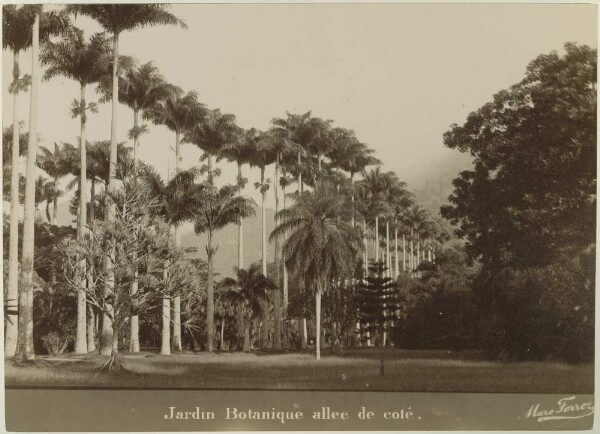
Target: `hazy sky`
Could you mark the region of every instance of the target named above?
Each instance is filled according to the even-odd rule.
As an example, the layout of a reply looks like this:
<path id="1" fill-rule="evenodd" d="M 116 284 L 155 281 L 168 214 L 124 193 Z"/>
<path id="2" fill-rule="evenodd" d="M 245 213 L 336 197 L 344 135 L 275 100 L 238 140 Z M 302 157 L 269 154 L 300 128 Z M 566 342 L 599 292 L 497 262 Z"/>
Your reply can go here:
<path id="1" fill-rule="evenodd" d="M 442 135 L 452 123 L 463 123 L 467 114 L 491 99 L 494 93 L 522 79 L 527 63 L 539 54 L 561 49 L 569 41 L 596 46 L 596 7 L 591 5 L 513 4 L 450 5 L 446 4 L 404 4 L 204 5 L 180 4 L 171 6 L 171 11 L 186 22 L 189 28 L 156 27 L 123 34 L 120 39 L 120 51 L 143 62 L 152 60 L 168 80 L 186 90 L 197 90 L 204 104 L 236 115 L 240 126 L 268 129 L 270 119 L 292 112 L 313 111 L 314 115 L 334 120 L 336 125 L 354 129 L 360 139 L 375 149 L 386 170 L 394 170 L 409 184 L 454 152 L 443 148 Z M 76 142 L 79 132 L 79 119 L 71 119 L 69 112 L 71 101 L 79 96 L 78 84 L 67 79 L 56 78 L 40 85 L 39 130 L 44 145 L 51 146 L 54 141 Z M 150 126 L 150 132 L 141 139 L 140 157 L 164 174 L 174 165 L 174 135 L 164 127 Z M 89 117 L 87 130 L 88 140 L 108 139 L 110 134 L 110 104 L 104 104 L 98 113 Z M 5 127 L 12 123 L 12 100 L 7 91 L 11 77 L 12 53 L 3 52 L 3 122 Z M 124 141 L 132 124 L 132 112 L 124 106 L 119 106 L 118 137 Z M 196 166 L 201 153 L 194 145 L 186 144 L 182 148 L 184 167 Z M 89 19 L 79 18 L 76 22 L 88 35 L 101 29 Z M 20 118 L 28 122 L 28 95 L 20 98 Z M 252 185 L 258 178 L 258 170 L 252 170 L 246 194 L 259 198 Z M 222 181 L 232 182 L 235 175 L 231 166 L 223 165 Z M 31 63 L 30 52 L 21 55 L 22 71 L 29 73 Z M 94 89 L 89 88 L 88 101 L 97 99 Z"/>

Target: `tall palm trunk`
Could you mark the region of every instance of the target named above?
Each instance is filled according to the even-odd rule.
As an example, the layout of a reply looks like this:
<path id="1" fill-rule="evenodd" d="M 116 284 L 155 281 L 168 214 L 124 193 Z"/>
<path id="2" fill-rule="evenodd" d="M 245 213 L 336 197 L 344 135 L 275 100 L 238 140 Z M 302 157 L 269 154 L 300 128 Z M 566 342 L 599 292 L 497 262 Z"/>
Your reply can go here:
<path id="1" fill-rule="evenodd" d="M 250 320 L 246 319 L 244 321 L 243 339 L 244 337 L 243 344 L 243 351 L 248 353 L 251 349 L 250 334 Z"/>
<path id="2" fill-rule="evenodd" d="M 402 268 L 405 273 L 406 269 L 406 245 L 405 236 L 403 233 L 402 238 L 402 255 L 403 259 Z"/>
<path id="3" fill-rule="evenodd" d="M 414 246 L 413 237 L 414 237 L 413 233 L 413 229 L 411 227 L 411 231 L 410 250 L 410 266 L 411 276 L 414 277 L 415 266 L 414 263 Z"/>
<path id="4" fill-rule="evenodd" d="M 244 269 L 244 259 L 243 254 L 244 250 L 243 233 L 243 218 L 241 218 L 238 227 L 238 269 Z M 237 164 L 238 168 L 238 183 L 240 187 L 240 192 L 241 194 L 242 178 L 243 180 L 242 173 L 242 165 L 239 161 Z"/>
<path id="5" fill-rule="evenodd" d="M 376 216 L 375 221 L 375 261 L 379 263 L 379 247 L 380 249 L 379 242 L 379 221 L 378 216 Z"/>
<path id="6" fill-rule="evenodd" d="M 171 355 L 170 334 L 170 311 L 171 307 L 169 298 L 165 296 L 162 300 L 162 323 L 161 342 L 160 355 Z M 168 263 L 164 265 L 163 274 L 163 279 L 166 286 L 168 275 Z"/>
<path id="7" fill-rule="evenodd" d="M 181 299 L 179 295 L 176 295 L 173 300 L 173 347 L 175 351 L 182 351 L 182 342 L 181 338 L 182 334 L 181 325 Z M 175 173 L 177 174 L 180 170 L 179 164 L 181 159 L 180 150 L 180 132 L 176 130 L 176 150 Z M 178 250 L 181 246 L 181 234 L 180 229 L 177 225 L 175 228 L 175 245 Z"/>
<path id="8" fill-rule="evenodd" d="M 11 190 L 10 219 L 9 264 L 8 285 L 5 302 L 9 312 L 6 317 L 5 325 L 5 356 L 12 357 L 15 355 L 17 346 L 18 323 L 18 314 L 12 313 L 17 311 L 19 261 L 18 263 L 18 224 L 19 202 L 19 156 L 20 132 L 18 116 L 18 88 L 17 84 L 20 76 L 19 59 L 19 51 L 14 51 L 13 80 L 14 85 L 13 94 L 13 129 L 11 157 Z"/>
<path id="9" fill-rule="evenodd" d="M 24 212 L 22 265 L 21 282 L 18 293 L 18 334 L 16 354 L 17 358 L 23 360 L 35 358 L 33 344 L 33 293 L 34 237 L 35 199 L 36 168 L 35 166 L 37 154 L 38 95 L 39 89 L 39 35 L 40 13 L 36 13 L 34 20 L 32 32 L 32 67 L 30 101 L 28 148 L 26 170 L 26 178 Z"/>
<path id="10" fill-rule="evenodd" d="M 389 222 L 386 218 L 386 262 L 387 272 L 386 270 L 387 277 L 391 277 L 391 266 L 390 245 L 390 235 L 389 226 Z"/>
<path id="11" fill-rule="evenodd" d="M 261 171 L 261 204 L 262 214 L 261 218 L 262 236 L 262 272 L 264 276 L 267 276 L 267 248 L 266 225 L 266 214 L 265 210 L 266 192 L 264 188 L 265 176 L 265 166 L 261 166 Z M 268 300 L 264 300 L 261 302 L 263 305 L 262 313 L 261 336 L 261 347 L 266 348 L 268 344 L 268 334 L 269 304 Z"/>
<path id="12" fill-rule="evenodd" d="M 262 214 L 261 218 L 262 238 L 262 255 L 261 259 L 262 271 L 263 275 L 267 276 L 267 250 L 266 227 L 266 215 L 265 210 L 266 192 L 264 189 L 265 172 L 265 168 L 263 165 L 261 168 L 261 206 Z"/>
<path id="13" fill-rule="evenodd" d="M 139 317 L 137 314 L 137 302 L 135 298 L 138 291 L 138 270 L 134 270 L 134 279 L 131 285 L 130 293 L 132 297 L 132 313 L 130 317 L 130 328 L 129 351 L 133 353 L 139 353 L 140 349 L 139 340 Z M 139 144 L 139 133 L 138 129 L 139 123 L 139 109 L 135 106 L 133 110 L 134 118 L 134 133 L 133 156 L 134 171 L 137 175 L 138 150 Z"/>
<path id="14" fill-rule="evenodd" d="M 283 282 L 283 342 L 282 342 L 284 350 L 289 347 L 288 336 L 288 320 L 287 315 L 289 298 L 288 287 L 288 277 L 286 263 L 284 255 L 282 251 L 281 262 L 282 260 Z M 286 189 L 285 184 L 282 185 L 283 207 L 284 211 L 286 208 Z M 283 171 L 284 179 L 286 174 L 285 168 L 284 166 Z"/>
<path id="15" fill-rule="evenodd" d="M 79 209 L 77 229 L 77 233 L 78 237 L 81 241 L 85 239 L 86 234 L 87 214 L 87 181 L 86 140 L 86 116 L 85 109 L 86 107 L 85 84 L 81 83 L 80 111 L 80 168 L 79 191 Z M 86 318 L 87 314 L 86 296 L 84 288 L 87 277 L 86 266 L 86 262 L 84 258 L 79 262 L 78 271 L 78 278 L 81 279 L 80 284 L 80 288 L 77 293 L 77 328 L 75 346 L 75 354 L 86 354 L 88 349 L 86 336 L 87 322 Z"/>
<path id="16" fill-rule="evenodd" d="M 355 226 L 355 218 L 354 214 L 355 214 L 354 210 L 355 206 L 354 202 L 355 202 L 354 180 L 353 178 L 355 173 L 351 171 L 350 173 L 351 189 L 351 224 L 353 229 Z"/>
<path id="17" fill-rule="evenodd" d="M 302 191 L 302 182 L 301 163 L 301 154 L 299 150 L 297 157 L 298 169 L 298 175 L 297 179 L 298 187 L 298 192 L 301 193 Z"/>
<path id="18" fill-rule="evenodd" d="M 363 233 L 364 253 L 364 277 L 368 277 L 368 243 L 367 236 L 366 219 L 364 219 L 363 222 Z"/>
<path id="19" fill-rule="evenodd" d="M 52 200 L 53 204 L 52 209 L 52 214 L 51 225 L 56 225 L 57 223 L 57 208 L 58 210 L 57 203 L 57 196 L 56 194 L 52 195 L 54 196 Z M 54 183 L 54 188 L 57 189 L 58 187 L 58 179 L 55 178 Z"/>
<path id="20" fill-rule="evenodd" d="M 207 240 L 207 259 L 208 263 L 207 286 L 207 316 L 206 321 L 207 349 L 208 353 L 213 351 L 214 331 L 214 306 L 213 259 L 214 252 L 212 248 L 212 232 L 209 228 Z"/>
<path id="21" fill-rule="evenodd" d="M 316 332 L 315 355 L 316 360 L 320 360 L 320 349 L 321 327 L 321 289 L 319 286 L 315 292 L 315 318 L 316 326 L 315 328 Z"/>
<path id="22" fill-rule="evenodd" d="M 88 329 L 87 334 L 88 352 L 96 351 L 96 344 L 95 337 L 97 330 L 97 323 L 98 315 L 94 307 L 90 304 L 88 304 Z M 95 230 L 95 184 L 96 180 L 92 177 L 91 181 L 90 200 L 90 212 L 89 219 L 92 232 Z M 94 285 L 94 268 L 92 264 L 88 269 L 88 281 L 87 285 L 89 290 L 95 290 Z"/>
<path id="23" fill-rule="evenodd" d="M 394 277 L 397 279 L 399 275 L 399 267 L 398 246 L 398 230 L 396 225 L 395 224 L 394 233 L 394 252 L 395 268 Z"/>
<path id="24" fill-rule="evenodd" d="M 222 315 L 221 322 L 220 341 L 219 348 L 222 352 L 224 349 L 224 335 L 225 323 L 226 319 L 224 315 L 223 317 Z"/>
<path id="25" fill-rule="evenodd" d="M 274 292 L 274 333 L 273 346 L 275 350 L 281 350 L 281 264 L 280 259 L 281 253 L 279 250 L 280 245 L 279 238 L 276 238 L 274 247 L 275 251 L 275 276 L 276 288 Z M 279 211 L 279 197 L 278 193 L 279 171 L 279 162 L 280 156 L 278 152 L 276 157 L 275 168 L 274 194 L 275 196 L 275 225 L 277 228 L 278 222 L 277 214 Z"/>
<path id="26" fill-rule="evenodd" d="M 118 79 L 117 75 L 118 71 L 119 49 L 119 33 L 115 32 L 113 35 L 113 54 L 112 77 L 111 112 L 111 135 L 109 169 L 109 189 L 114 190 L 117 186 L 116 172 L 117 160 L 117 120 L 118 98 Z M 113 306 L 108 303 L 102 323 L 101 344 L 100 353 L 104 355 L 109 355 L 118 352 L 118 332 L 113 329 L 113 322 L 111 318 L 116 317 Z M 114 262 L 114 252 L 109 249 L 105 259 L 106 276 L 104 289 L 106 298 L 114 292 L 115 287 Z M 114 220 L 115 212 L 115 205 L 112 200 L 109 200 L 106 218 L 109 222 Z"/>

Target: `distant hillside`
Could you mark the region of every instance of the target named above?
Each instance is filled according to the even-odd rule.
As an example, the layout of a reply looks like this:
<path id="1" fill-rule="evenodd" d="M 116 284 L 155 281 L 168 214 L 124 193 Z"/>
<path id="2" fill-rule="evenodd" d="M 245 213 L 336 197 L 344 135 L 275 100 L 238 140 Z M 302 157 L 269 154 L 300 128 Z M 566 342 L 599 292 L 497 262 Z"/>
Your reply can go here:
<path id="1" fill-rule="evenodd" d="M 419 204 L 433 215 L 438 217 L 440 207 L 448 203 L 448 198 L 453 191 L 452 180 L 457 177 L 458 173 L 464 170 L 471 168 L 472 162 L 472 158 L 468 155 L 456 152 L 443 159 L 436 162 L 420 177 L 409 185 L 409 189 L 415 194 L 416 199 Z"/>

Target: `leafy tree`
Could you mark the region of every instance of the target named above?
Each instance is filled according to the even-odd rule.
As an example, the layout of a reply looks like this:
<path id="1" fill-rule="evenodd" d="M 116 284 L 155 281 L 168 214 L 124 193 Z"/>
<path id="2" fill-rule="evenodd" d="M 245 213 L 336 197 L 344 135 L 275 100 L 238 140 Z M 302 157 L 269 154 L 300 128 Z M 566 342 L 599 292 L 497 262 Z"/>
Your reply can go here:
<path id="1" fill-rule="evenodd" d="M 444 136 L 445 146 L 472 154 L 475 168 L 460 173 L 453 182 L 455 189 L 450 199 L 451 204 L 442 209 L 442 214 L 457 226 L 457 234 L 466 239 L 469 254 L 482 262 L 483 268 L 476 282 L 479 298 L 490 308 L 490 328 L 500 330 L 507 321 L 513 324 L 530 320 L 534 306 L 542 306 L 546 294 L 554 291 L 571 300 L 589 300 L 589 288 L 580 278 L 582 256 L 595 251 L 596 171 L 596 76 L 597 52 L 589 47 L 566 43 L 564 55 L 560 56 L 555 52 L 539 56 L 528 65 L 525 77 L 522 81 L 494 95 L 493 100 L 471 114 L 463 126 L 454 125 Z M 540 357 L 553 349 L 552 345 L 527 354 L 521 350 L 536 345 L 525 327 L 502 342 L 521 358 Z M 552 340 L 573 325 L 555 311 L 549 308 L 546 320 L 561 324 L 561 332 L 553 327 L 544 332 L 544 340 Z M 564 278 L 543 289 L 546 273 L 553 275 L 574 261 Z M 593 328 L 588 304 L 581 304 L 577 312 L 589 312 L 570 320 Z M 522 287 L 522 309 L 516 310 L 509 293 Z M 573 341 L 573 351 L 579 353 L 578 345 L 584 341 Z M 564 279 L 571 279 L 578 284 L 566 285 Z M 553 351 L 561 352 L 560 346 Z"/>

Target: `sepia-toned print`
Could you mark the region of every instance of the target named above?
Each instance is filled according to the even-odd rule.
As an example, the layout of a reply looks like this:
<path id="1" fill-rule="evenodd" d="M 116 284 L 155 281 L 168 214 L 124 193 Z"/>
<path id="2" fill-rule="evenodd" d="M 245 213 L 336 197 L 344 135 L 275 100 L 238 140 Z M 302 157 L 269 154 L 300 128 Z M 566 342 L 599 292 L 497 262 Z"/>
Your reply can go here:
<path id="1" fill-rule="evenodd" d="M 100 4 L 3 4 L 3 160 L 4 344 L 7 430 L 15 431 L 420 430 L 503 430 L 590 429 L 594 417 L 595 287 L 596 261 L 597 7 L 584 4 L 360 4 Z"/>

